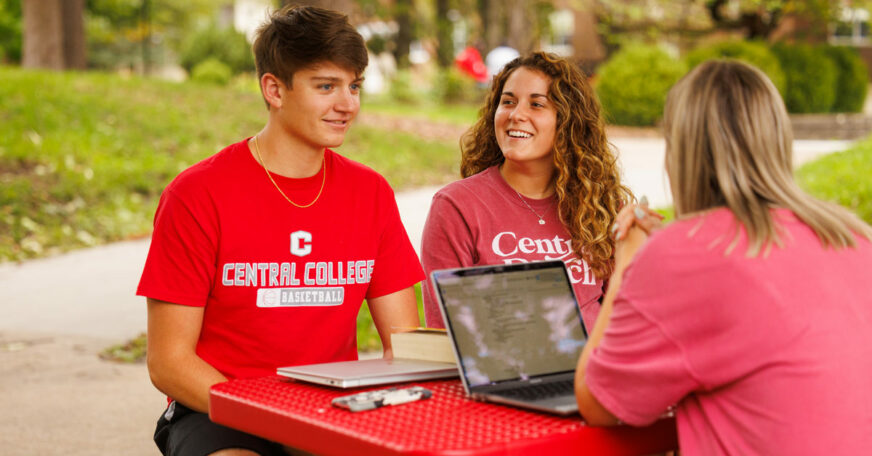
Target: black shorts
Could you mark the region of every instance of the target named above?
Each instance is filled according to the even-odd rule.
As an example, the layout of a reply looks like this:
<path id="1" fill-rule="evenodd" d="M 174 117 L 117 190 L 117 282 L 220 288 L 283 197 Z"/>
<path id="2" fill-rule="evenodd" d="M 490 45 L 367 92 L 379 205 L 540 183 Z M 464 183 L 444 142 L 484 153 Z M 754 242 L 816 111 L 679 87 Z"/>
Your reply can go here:
<path id="1" fill-rule="evenodd" d="M 252 450 L 263 456 L 282 456 L 286 455 L 281 445 L 253 435 L 217 424 L 211 421 L 207 414 L 195 411 L 177 402 L 173 401 L 159 419 L 155 430 L 154 441 L 164 456 L 204 456 L 223 449 L 236 448 Z"/>

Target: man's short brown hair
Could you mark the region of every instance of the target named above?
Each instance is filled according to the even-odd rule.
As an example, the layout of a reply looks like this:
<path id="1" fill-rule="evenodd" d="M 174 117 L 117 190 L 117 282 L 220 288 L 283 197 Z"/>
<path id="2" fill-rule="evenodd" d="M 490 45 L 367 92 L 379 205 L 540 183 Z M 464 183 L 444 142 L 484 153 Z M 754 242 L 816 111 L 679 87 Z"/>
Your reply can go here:
<path id="1" fill-rule="evenodd" d="M 271 73 L 290 87 L 292 85 L 294 73 L 302 69 L 328 61 L 361 76 L 368 63 L 368 55 L 363 38 L 349 22 L 347 16 L 335 11 L 310 6 L 289 5 L 273 13 L 268 21 L 259 27 L 253 47 L 258 78 L 262 77 L 265 73 Z"/>

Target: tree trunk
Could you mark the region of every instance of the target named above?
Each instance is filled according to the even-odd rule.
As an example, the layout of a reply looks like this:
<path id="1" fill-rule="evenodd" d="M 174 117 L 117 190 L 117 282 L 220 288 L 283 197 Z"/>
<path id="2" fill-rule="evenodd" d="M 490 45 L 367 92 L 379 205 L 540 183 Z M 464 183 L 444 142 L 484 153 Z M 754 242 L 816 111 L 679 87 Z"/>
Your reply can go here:
<path id="1" fill-rule="evenodd" d="M 63 45 L 64 63 L 66 69 L 77 69 L 82 70 L 86 68 L 86 45 L 84 23 L 84 12 L 85 0 L 61 0 L 62 7 Z"/>
<path id="2" fill-rule="evenodd" d="M 61 0 L 22 0 L 23 31 L 22 56 L 22 66 L 26 68 L 46 68 L 56 70 L 61 70 L 65 68 L 64 53 Z"/>
<path id="3" fill-rule="evenodd" d="M 595 67 L 606 58 L 606 49 L 598 32 L 597 21 L 596 15 L 587 9 L 580 9 L 575 11 L 574 18 L 574 34 L 571 41 L 573 49 L 573 56 L 585 73 L 589 75 L 594 73 Z"/>
<path id="4" fill-rule="evenodd" d="M 534 28 L 533 18 L 534 14 L 530 11 L 526 0 L 509 0 L 506 2 L 507 12 L 508 28 L 507 33 L 508 45 L 519 51 L 521 54 L 525 54 L 535 49 L 534 37 L 532 32 Z"/>
<path id="5" fill-rule="evenodd" d="M 55 70 L 74 69 L 84 69 L 86 65 L 85 54 L 85 36 L 83 19 L 84 7 L 84 0 L 22 0 L 23 32 L 22 66 L 28 68 L 46 68 Z"/>
<path id="6" fill-rule="evenodd" d="M 412 0 L 396 0 L 395 5 L 394 16 L 398 26 L 398 30 L 395 44 L 394 55 L 398 68 L 408 68 L 410 63 L 409 60 L 409 55 L 412 38 L 412 25 L 411 20 Z"/>
<path id="7" fill-rule="evenodd" d="M 436 0 L 436 21 L 438 48 L 437 51 L 437 63 L 442 68 L 446 68 L 452 65 L 454 56 L 454 50 L 452 34 L 452 24 L 448 17 L 449 5 L 449 0 Z"/>
<path id="8" fill-rule="evenodd" d="M 484 52 L 486 53 L 495 48 L 505 43 L 503 21 L 503 5 L 502 1 L 496 0 L 479 0 L 479 12 L 482 25 L 482 34 L 484 39 L 485 47 Z"/>

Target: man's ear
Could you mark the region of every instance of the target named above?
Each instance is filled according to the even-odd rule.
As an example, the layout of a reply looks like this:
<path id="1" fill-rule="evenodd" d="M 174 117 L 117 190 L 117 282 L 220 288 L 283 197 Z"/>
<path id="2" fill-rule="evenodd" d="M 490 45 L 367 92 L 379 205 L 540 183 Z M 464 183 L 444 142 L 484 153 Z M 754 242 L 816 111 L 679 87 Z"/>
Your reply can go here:
<path id="1" fill-rule="evenodd" d="M 284 92 L 287 91 L 286 85 L 274 75 L 271 73 L 264 73 L 260 80 L 260 84 L 263 97 L 270 106 L 277 109 L 282 107 L 283 97 Z"/>

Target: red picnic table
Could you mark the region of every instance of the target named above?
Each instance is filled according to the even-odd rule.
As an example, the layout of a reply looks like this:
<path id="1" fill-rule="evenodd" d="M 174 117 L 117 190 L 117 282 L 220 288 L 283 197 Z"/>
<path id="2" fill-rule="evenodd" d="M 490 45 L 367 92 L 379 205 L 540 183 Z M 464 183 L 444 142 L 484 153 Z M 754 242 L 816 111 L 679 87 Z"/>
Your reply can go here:
<path id="1" fill-rule="evenodd" d="M 667 452 L 678 448 L 674 417 L 663 418 L 649 427 L 637 428 L 628 426 L 588 427 L 579 416 L 561 417 L 467 399 L 459 379 L 407 383 L 399 387 L 421 386 L 434 392 L 430 399 L 354 413 L 332 406 L 330 401 L 335 397 L 379 388 L 363 388 L 347 390 L 318 386 L 276 376 L 263 378 L 234 380 L 213 386 L 210 393 L 210 417 L 215 422 L 272 440 L 288 446 L 320 455 L 547 455 L 561 454 L 638 455 Z"/>

